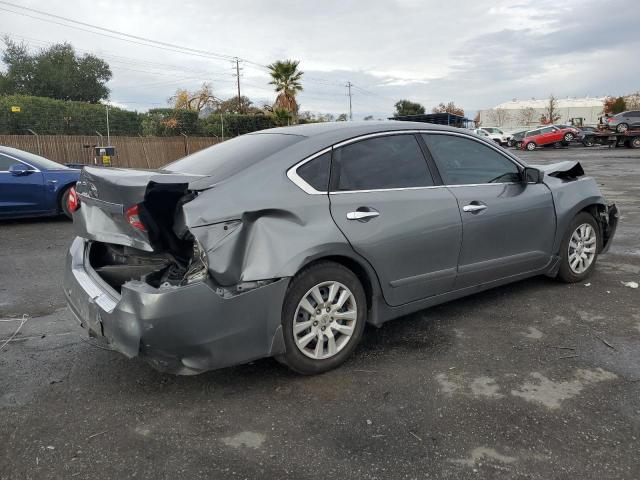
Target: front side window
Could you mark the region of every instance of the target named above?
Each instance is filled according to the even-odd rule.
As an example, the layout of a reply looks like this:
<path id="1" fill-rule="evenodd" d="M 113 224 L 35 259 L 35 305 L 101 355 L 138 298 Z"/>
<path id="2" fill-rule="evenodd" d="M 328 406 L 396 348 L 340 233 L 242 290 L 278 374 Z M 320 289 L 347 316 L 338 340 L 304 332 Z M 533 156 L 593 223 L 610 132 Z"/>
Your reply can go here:
<path id="1" fill-rule="evenodd" d="M 0 154 L 0 171 L 8 171 L 11 166 L 20 162 L 17 161 L 11 158 L 4 155 Z"/>
<path id="2" fill-rule="evenodd" d="M 343 191 L 387 189 L 432 186 L 433 182 L 423 154 L 415 137 L 409 134 L 391 135 L 367 139 L 343 146 L 334 150 L 334 160 L 337 172 L 337 191 Z"/>
<path id="3" fill-rule="evenodd" d="M 517 165 L 495 150 L 480 142 L 464 137 L 442 134 L 422 134 L 426 142 L 445 184 L 450 185 L 458 185 L 515 182 L 520 181 L 520 173 Z"/>
<path id="4" fill-rule="evenodd" d="M 553 127 L 547 127 L 540 130 L 541 134 L 546 134 L 551 133 L 555 131 L 555 128 Z"/>

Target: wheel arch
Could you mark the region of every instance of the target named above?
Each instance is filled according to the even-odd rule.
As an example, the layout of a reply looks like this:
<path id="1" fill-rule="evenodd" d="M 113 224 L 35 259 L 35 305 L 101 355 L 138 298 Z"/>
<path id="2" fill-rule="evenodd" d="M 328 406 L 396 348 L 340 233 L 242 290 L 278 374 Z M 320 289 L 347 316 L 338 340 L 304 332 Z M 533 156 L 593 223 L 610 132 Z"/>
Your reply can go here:
<path id="1" fill-rule="evenodd" d="M 305 263 L 301 265 L 298 271 L 308 268 L 319 263 L 328 261 L 340 264 L 354 273 L 362 285 L 364 290 L 367 303 L 368 315 L 368 323 L 376 323 L 377 313 L 377 301 L 381 294 L 381 290 L 379 280 L 374 269 L 366 260 L 355 255 L 350 255 L 342 252 L 340 253 L 332 253 L 320 254 L 308 259 Z"/>

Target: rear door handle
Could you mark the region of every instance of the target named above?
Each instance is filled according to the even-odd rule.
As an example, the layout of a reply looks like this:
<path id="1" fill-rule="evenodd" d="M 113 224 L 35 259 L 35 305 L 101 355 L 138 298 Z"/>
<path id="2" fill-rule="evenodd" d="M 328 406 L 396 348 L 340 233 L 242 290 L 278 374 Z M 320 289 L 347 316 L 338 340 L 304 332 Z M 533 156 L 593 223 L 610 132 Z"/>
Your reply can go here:
<path id="1" fill-rule="evenodd" d="M 378 211 L 373 211 L 355 210 L 357 211 L 348 212 L 345 217 L 349 220 L 361 220 L 376 217 L 380 215 Z"/>
<path id="2" fill-rule="evenodd" d="M 487 206 L 482 204 L 468 204 L 463 207 L 463 211 L 468 212 L 476 212 L 481 211 L 487 208 Z"/>

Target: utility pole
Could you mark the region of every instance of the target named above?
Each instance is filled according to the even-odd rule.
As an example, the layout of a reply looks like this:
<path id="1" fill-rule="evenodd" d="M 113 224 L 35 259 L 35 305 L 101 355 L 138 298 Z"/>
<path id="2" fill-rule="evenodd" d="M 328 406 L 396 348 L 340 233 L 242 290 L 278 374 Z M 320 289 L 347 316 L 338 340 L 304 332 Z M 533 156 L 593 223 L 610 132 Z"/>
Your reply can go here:
<path id="1" fill-rule="evenodd" d="M 352 84 L 349 80 L 346 85 L 347 89 L 348 87 L 349 105 L 349 120 L 351 121 L 353 120 L 352 115 L 352 95 L 351 90 Z"/>
<path id="2" fill-rule="evenodd" d="M 110 135 L 109 116 L 109 106 L 107 105 L 105 105 L 106 109 L 106 119 L 107 139 L 107 146 L 109 146 L 111 145 L 110 140 Z"/>
<path id="3" fill-rule="evenodd" d="M 236 57 L 235 61 L 235 65 L 237 81 L 238 104 L 238 109 L 239 113 L 243 113 L 242 108 L 241 101 L 240 80 L 240 75 L 239 58 Z"/>

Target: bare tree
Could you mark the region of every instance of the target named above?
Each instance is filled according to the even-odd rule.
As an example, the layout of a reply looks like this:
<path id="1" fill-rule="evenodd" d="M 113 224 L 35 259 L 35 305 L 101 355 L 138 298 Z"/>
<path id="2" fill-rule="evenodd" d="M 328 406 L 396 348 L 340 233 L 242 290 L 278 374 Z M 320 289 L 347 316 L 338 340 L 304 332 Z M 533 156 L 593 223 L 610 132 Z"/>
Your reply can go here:
<path id="1" fill-rule="evenodd" d="M 536 112 L 533 107 L 527 107 L 520 110 L 519 122 L 523 125 L 528 126 L 535 123 Z"/>
<path id="2" fill-rule="evenodd" d="M 540 122 L 544 124 L 552 124 L 558 121 L 561 117 L 558 111 L 557 100 L 553 94 L 549 96 L 549 101 L 545 109 L 545 110 L 540 119 Z"/>
<path id="3" fill-rule="evenodd" d="M 206 107 L 215 107 L 216 101 L 212 91 L 211 85 L 205 82 L 200 89 L 192 92 L 190 92 L 185 89 L 178 89 L 175 94 L 175 95 L 169 98 L 169 102 L 175 109 L 184 109 L 199 112 Z"/>
<path id="4" fill-rule="evenodd" d="M 510 113 L 505 109 L 501 108 L 497 108 L 491 110 L 489 114 L 489 121 L 496 126 L 502 126 L 510 120 Z"/>
<path id="5" fill-rule="evenodd" d="M 476 128 L 479 128 L 482 124 L 480 111 L 478 111 L 475 116 L 473 121 Z"/>

